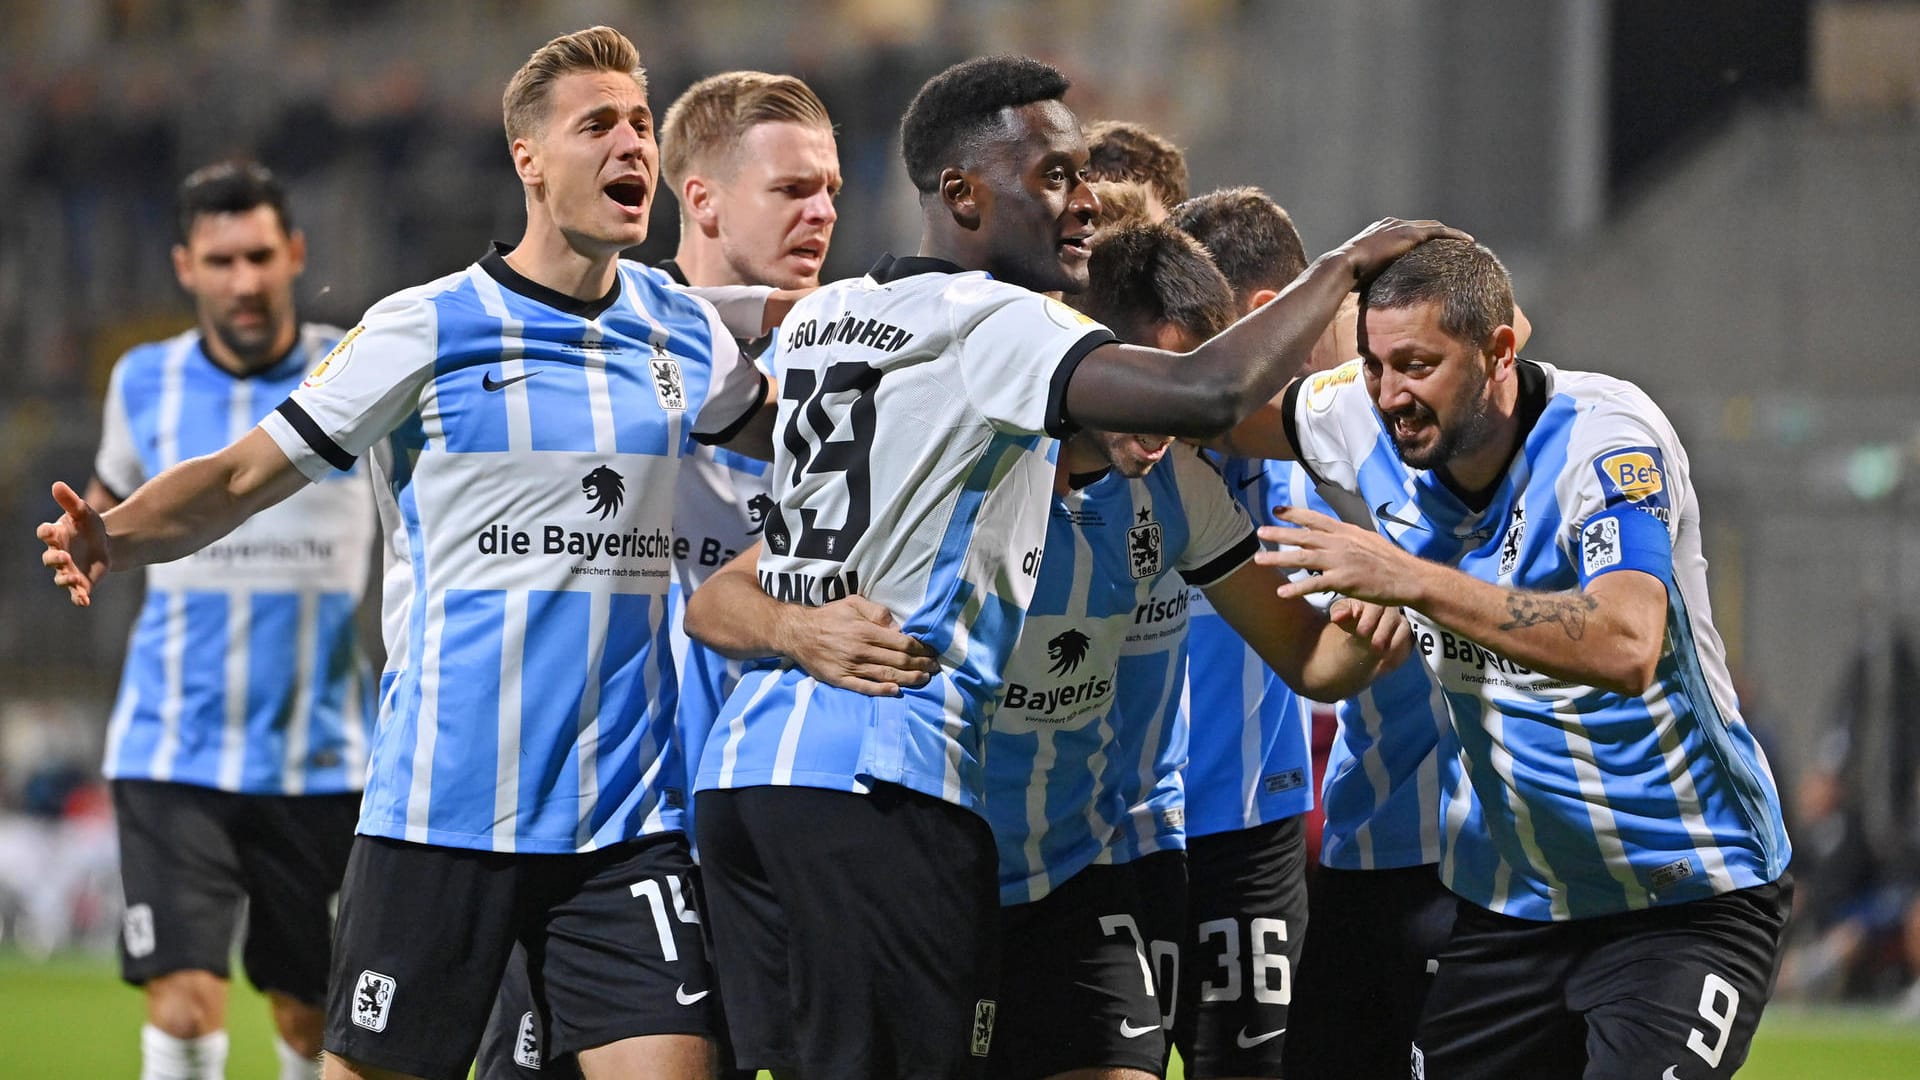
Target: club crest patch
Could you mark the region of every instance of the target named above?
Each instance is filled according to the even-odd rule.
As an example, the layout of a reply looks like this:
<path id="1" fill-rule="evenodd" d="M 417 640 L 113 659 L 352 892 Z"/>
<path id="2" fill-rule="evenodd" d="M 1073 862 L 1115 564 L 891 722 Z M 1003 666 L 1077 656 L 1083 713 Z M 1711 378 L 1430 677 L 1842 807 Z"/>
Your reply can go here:
<path id="1" fill-rule="evenodd" d="M 1608 516 L 1591 520 L 1582 531 L 1581 554 L 1584 573 L 1589 578 L 1600 571 L 1618 565 L 1623 558 L 1620 534 L 1620 524 L 1617 518 Z"/>
<path id="2" fill-rule="evenodd" d="M 657 397 L 662 408 L 669 411 L 683 411 L 686 407 L 686 401 L 683 374 L 678 360 L 666 352 L 662 345 L 654 343 L 650 365 Z"/>
<path id="3" fill-rule="evenodd" d="M 1128 545 L 1130 572 L 1135 579 L 1144 580 L 1158 575 L 1162 569 L 1162 542 L 1163 532 L 1161 523 L 1150 518 L 1150 510 L 1141 510 L 1141 523 L 1129 528 Z"/>
<path id="4" fill-rule="evenodd" d="M 151 955 L 156 947 L 156 940 L 153 913 L 150 905 L 142 903 L 129 906 L 123 916 L 123 933 L 125 946 L 129 957 L 137 959 Z"/>
<path id="5" fill-rule="evenodd" d="M 1517 566 L 1525 537 L 1526 521 L 1524 507 L 1516 505 L 1502 540 L 1498 568 L 1498 575 L 1504 577 L 1511 574 Z"/>
<path id="6" fill-rule="evenodd" d="M 994 1000 L 983 999 L 976 1002 L 974 1017 L 971 1033 L 971 1054 L 977 1057 L 985 1057 L 989 1055 L 997 1004 Z"/>
<path id="7" fill-rule="evenodd" d="M 369 970 L 363 970 L 356 983 L 352 1001 L 352 1020 L 355 1025 L 376 1032 L 384 1031 L 388 1023 L 389 1013 L 396 987 L 395 980 L 388 976 Z"/>
<path id="8" fill-rule="evenodd" d="M 513 1056 L 515 1063 L 521 1067 L 537 1071 L 541 1069 L 542 1062 L 536 1031 L 534 1025 L 534 1014 L 529 1011 L 524 1013 L 520 1021 Z"/>

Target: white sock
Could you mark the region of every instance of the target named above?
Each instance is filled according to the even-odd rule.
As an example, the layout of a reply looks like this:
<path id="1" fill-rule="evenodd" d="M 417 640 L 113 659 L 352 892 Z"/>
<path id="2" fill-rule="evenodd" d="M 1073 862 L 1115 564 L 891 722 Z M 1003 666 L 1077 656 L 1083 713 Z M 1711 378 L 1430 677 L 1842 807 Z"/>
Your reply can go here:
<path id="1" fill-rule="evenodd" d="M 228 1034 L 223 1030 L 192 1039 L 178 1039 L 150 1024 L 145 1024 L 141 1031 L 142 1061 L 141 1080 L 224 1080 L 229 1044 Z"/>
<path id="2" fill-rule="evenodd" d="M 321 1069 L 319 1056 L 307 1057 L 292 1047 L 283 1038 L 275 1037 L 275 1048 L 280 1063 L 279 1080 L 319 1080 Z"/>

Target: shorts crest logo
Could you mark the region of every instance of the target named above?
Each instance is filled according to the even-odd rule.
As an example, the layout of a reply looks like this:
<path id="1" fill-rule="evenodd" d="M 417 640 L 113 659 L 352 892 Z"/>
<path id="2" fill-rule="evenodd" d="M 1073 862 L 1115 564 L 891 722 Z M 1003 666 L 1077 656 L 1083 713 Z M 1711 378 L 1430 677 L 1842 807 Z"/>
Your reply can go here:
<path id="1" fill-rule="evenodd" d="M 987 1057 L 989 1053 L 997 1005 L 996 1001 L 983 999 L 976 1002 L 971 1039 L 971 1054 L 977 1057 Z"/>
<path id="2" fill-rule="evenodd" d="M 1047 642 L 1048 656 L 1054 663 L 1049 669 L 1049 674 L 1066 675 L 1075 670 L 1086 656 L 1091 644 L 1090 639 L 1083 633 L 1075 629 L 1068 629 Z"/>
<path id="3" fill-rule="evenodd" d="M 656 342 L 653 346 L 653 354 L 650 363 L 656 394 L 662 408 L 671 411 L 680 411 L 686 408 L 684 382 L 679 361 L 667 353 L 662 345 Z"/>
<path id="4" fill-rule="evenodd" d="M 582 490 L 591 503 L 590 512 L 597 512 L 600 519 L 605 520 L 618 512 L 624 499 L 624 478 L 604 464 L 592 470 L 581 482 Z"/>
<path id="5" fill-rule="evenodd" d="M 1158 575 L 1162 568 L 1162 525 L 1151 518 L 1151 508 L 1144 508 L 1139 513 L 1140 523 L 1129 528 L 1128 545 L 1131 575 L 1136 579 L 1146 579 Z"/>
<path id="6" fill-rule="evenodd" d="M 384 1031 L 388 1022 L 389 1012 L 396 988 L 395 982 L 391 977 L 369 970 L 363 970 L 356 984 L 352 1002 L 352 1021 L 356 1025 L 375 1032 Z"/>
<path id="7" fill-rule="evenodd" d="M 541 1069 L 542 1061 L 534 1024 L 534 1014 L 529 1010 L 521 1018 L 515 1043 L 513 1058 L 516 1064 L 524 1068 L 535 1070 Z"/>
<path id="8" fill-rule="evenodd" d="M 152 954 L 156 947 L 156 940 L 153 913 L 150 905 L 143 903 L 130 906 L 125 912 L 123 920 L 123 932 L 125 947 L 129 957 L 139 959 Z"/>

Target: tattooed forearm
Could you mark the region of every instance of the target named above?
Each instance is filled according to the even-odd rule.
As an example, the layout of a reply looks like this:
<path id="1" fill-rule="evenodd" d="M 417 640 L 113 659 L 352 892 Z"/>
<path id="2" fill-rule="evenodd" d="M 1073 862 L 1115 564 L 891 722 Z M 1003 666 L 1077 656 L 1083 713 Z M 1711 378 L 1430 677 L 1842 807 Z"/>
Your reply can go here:
<path id="1" fill-rule="evenodd" d="M 1579 640 L 1583 637 L 1588 613 L 1597 608 L 1597 599 L 1583 594 L 1552 593 L 1511 593 L 1507 599 L 1508 609 L 1512 619 L 1498 628 L 1504 631 L 1522 629 L 1545 623 L 1560 623 L 1569 640 Z"/>

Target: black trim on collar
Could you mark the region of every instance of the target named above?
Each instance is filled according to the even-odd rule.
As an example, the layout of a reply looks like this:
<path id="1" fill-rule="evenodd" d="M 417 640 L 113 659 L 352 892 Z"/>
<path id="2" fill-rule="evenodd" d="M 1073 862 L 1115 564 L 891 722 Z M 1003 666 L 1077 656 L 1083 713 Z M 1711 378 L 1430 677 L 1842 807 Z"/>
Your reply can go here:
<path id="1" fill-rule="evenodd" d="M 211 367 L 220 373 L 236 381 L 279 377 L 296 373 L 303 373 L 308 366 L 307 358 L 301 356 L 299 364 L 290 363 L 306 346 L 307 325 L 295 320 L 296 334 L 292 345 L 284 352 L 265 365 L 242 372 L 234 372 L 215 359 L 207 346 L 207 335 L 201 330 L 195 344 L 195 348 Z M 284 367 L 292 369 L 285 372 L 280 371 Z"/>
<path id="2" fill-rule="evenodd" d="M 675 259 L 667 258 L 654 263 L 654 267 L 668 274 L 675 283 L 683 287 L 690 287 L 690 282 Z"/>
<path id="3" fill-rule="evenodd" d="M 1107 477 L 1113 471 L 1110 465 L 1099 469 L 1087 472 L 1068 474 L 1068 485 L 1070 490 L 1077 491 L 1087 488 Z"/>
<path id="4" fill-rule="evenodd" d="M 883 255 L 867 275 L 879 283 L 887 284 L 912 276 L 925 273 L 942 273 L 955 274 L 968 272 L 965 268 L 944 259 L 926 256 L 916 256 L 895 257 L 889 253 Z"/>
<path id="5" fill-rule="evenodd" d="M 620 298 L 622 287 L 618 272 L 609 293 L 595 300 L 583 300 L 572 297 L 526 278 L 506 263 L 504 256 L 514 250 L 514 245 L 495 240 L 491 250 L 478 262 L 482 269 L 503 287 L 538 303 L 584 319 L 596 319 L 611 307 Z"/>

